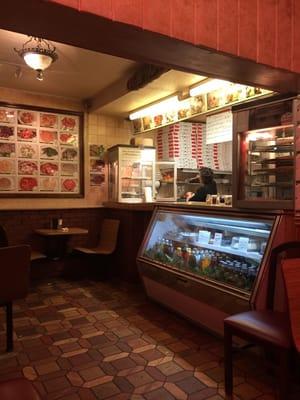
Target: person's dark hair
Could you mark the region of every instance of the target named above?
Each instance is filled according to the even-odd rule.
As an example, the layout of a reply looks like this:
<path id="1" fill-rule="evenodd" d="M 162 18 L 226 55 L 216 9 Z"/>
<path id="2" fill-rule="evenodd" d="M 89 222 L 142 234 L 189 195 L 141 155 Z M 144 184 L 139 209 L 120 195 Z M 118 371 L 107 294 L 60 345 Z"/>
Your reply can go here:
<path id="1" fill-rule="evenodd" d="M 203 167 L 198 171 L 200 172 L 201 180 L 204 184 L 209 184 L 213 182 L 214 178 L 213 172 L 210 168 L 204 167 Z"/>

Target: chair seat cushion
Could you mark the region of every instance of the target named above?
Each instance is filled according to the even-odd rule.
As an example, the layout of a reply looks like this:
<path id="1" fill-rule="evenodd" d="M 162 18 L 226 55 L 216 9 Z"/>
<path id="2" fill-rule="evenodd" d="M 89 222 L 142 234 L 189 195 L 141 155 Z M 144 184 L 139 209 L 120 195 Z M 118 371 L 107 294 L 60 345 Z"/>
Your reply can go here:
<path id="1" fill-rule="evenodd" d="M 104 255 L 108 255 L 112 252 L 106 249 L 96 248 L 77 247 L 76 247 L 73 249 L 78 252 L 80 252 L 86 254 Z"/>
<path id="2" fill-rule="evenodd" d="M 288 348 L 292 347 L 292 340 L 288 315 L 282 312 L 268 311 L 250 311 L 230 316 L 224 319 L 224 324 L 253 337 L 259 340 L 269 342 L 277 346 Z"/>
<path id="3" fill-rule="evenodd" d="M 2 382 L 0 382 L 0 399 L 3 400 L 41 400 L 41 398 L 36 391 L 33 386 L 28 380 L 20 378 L 21 379 L 14 379 Z"/>

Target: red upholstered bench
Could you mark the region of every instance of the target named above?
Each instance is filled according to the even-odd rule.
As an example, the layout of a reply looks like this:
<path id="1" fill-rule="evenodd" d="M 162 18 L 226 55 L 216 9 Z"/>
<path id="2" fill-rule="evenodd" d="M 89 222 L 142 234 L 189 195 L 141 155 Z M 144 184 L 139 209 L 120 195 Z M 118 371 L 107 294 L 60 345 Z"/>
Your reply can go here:
<path id="1" fill-rule="evenodd" d="M 0 399 L 3 400 L 41 400 L 41 398 L 33 386 L 31 382 L 23 378 L 18 379 L 14 379 L 6 381 L 0 382 Z"/>

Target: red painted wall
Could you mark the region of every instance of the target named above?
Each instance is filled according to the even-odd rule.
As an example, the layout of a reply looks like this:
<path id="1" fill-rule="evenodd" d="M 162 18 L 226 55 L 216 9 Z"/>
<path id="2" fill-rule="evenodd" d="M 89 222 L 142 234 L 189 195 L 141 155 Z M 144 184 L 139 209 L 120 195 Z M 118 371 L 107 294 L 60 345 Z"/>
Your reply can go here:
<path id="1" fill-rule="evenodd" d="M 300 0 L 49 0 L 81 11 L 96 14 L 117 21 L 133 25 L 198 45 L 205 46 L 265 64 L 293 71 L 300 72 Z"/>

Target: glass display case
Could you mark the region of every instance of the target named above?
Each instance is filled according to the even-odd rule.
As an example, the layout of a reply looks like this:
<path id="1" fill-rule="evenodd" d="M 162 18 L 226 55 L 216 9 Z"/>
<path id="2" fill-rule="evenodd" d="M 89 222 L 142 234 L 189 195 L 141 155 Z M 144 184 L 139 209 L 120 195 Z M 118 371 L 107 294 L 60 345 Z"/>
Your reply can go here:
<path id="1" fill-rule="evenodd" d="M 288 211 L 266 211 L 260 213 L 223 207 L 192 206 L 182 203 L 182 205 L 163 205 L 156 207 L 137 257 L 139 272 L 147 294 L 152 299 L 217 333 L 223 334 L 223 319 L 229 315 L 248 310 L 252 307 L 265 310 L 266 305 L 269 267 L 271 250 L 279 244 L 297 238 L 296 226 L 293 222 L 294 214 Z"/>
<path id="2" fill-rule="evenodd" d="M 156 201 L 177 201 L 177 174 L 176 163 L 172 161 L 156 161 L 155 183 L 156 195 L 155 194 Z"/>
<path id="3" fill-rule="evenodd" d="M 143 257 L 191 276 L 206 280 L 217 285 L 222 285 L 226 290 L 248 295 L 252 290 L 261 265 L 262 260 L 271 231 L 273 223 L 267 220 L 235 219 L 231 218 L 181 214 L 173 212 L 158 211 L 154 220 L 151 231 L 143 251 Z"/>
<path id="4" fill-rule="evenodd" d="M 108 149 L 108 162 L 109 168 L 108 177 L 109 175 L 108 183 L 109 201 L 126 202 L 130 203 L 148 201 L 152 201 L 154 192 L 155 164 L 155 148 L 149 147 L 143 147 L 124 145 L 118 145 Z"/>
<path id="5" fill-rule="evenodd" d="M 238 112 L 235 119 L 236 123 L 239 155 L 236 166 L 238 176 L 237 205 L 242 206 L 255 201 L 257 205 L 261 205 L 272 208 L 292 208 L 294 196 L 294 135 L 293 100 L 287 100 L 287 101 L 255 108 L 250 110 Z"/>

